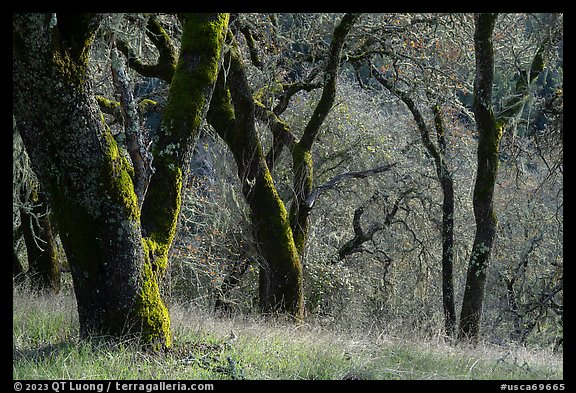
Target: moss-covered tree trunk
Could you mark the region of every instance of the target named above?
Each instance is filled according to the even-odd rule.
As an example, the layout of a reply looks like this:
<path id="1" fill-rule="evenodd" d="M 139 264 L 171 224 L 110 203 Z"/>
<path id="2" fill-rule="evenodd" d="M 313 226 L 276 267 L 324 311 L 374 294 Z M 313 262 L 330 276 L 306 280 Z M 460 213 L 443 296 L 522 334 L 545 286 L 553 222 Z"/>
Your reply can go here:
<path id="1" fill-rule="evenodd" d="M 146 341 L 169 345 L 170 335 L 164 327 L 167 316 L 164 306 L 159 300 L 142 307 L 144 298 L 149 298 L 143 273 L 144 259 L 140 229 L 140 216 L 131 178 L 131 167 L 120 154 L 111 133 L 106 127 L 93 95 L 88 68 L 88 56 L 92 39 L 100 20 L 99 15 L 77 14 L 15 14 L 13 18 L 14 44 L 13 51 L 14 113 L 34 170 L 44 188 L 48 191 L 61 238 L 71 268 L 78 309 L 81 336 L 102 335 L 123 336 L 127 334 L 145 332 Z"/>
<path id="2" fill-rule="evenodd" d="M 158 280 L 167 264 L 167 254 L 173 237 L 180 204 L 180 192 L 187 165 L 186 161 L 209 102 L 218 71 L 221 49 L 228 21 L 227 15 L 183 15 L 183 36 L 180 57 L 175 71 L 164 123 L 153 147 L 156 172 L 150 183 L 141 215 L 132 180 L 134 170 L 119 152 L 115 142 L 105 124 L 92 93 L 88 71 L 88 54 L 92 38 L 100 19 L 98 15 L 27 14 L 14 16 L 14 112 L 34 168 L 50 193 L 63 244 L 72 270 L 82 336 L 99 335 L 125 336 L 133 333 L 155 347 L 171 346 L 170 319 L 159 292 Z"/>
<path id="3" fill-rule="evenodd" d="M 290 210 L 290 220 L 294 238 L 299 254 L 302 255 L 307 241 L 310 223 L 309 217 L 312 207 L 307 204 L 306 200 L 312 191 L 313 181 L 313 171 L 312 152 L 313 144 L 319 133 L 322 124 L 332 108 L 336 96 L 337 80 L 340 67 L 341 54 L 348 34 L 353 25 L 359 17 L 359 14 L 346 14 L 335 29 L 333 35 L 326 67 L 324 73 L 324 85 L 322 95 L 314 111 L 303 132 L 302 139 L 293 145 L 292 153 L 294 180 L 293 179 L 294 197 Z"/>
<path id="4" fill-rule="evenodd" d="M 209 121 L 229 147 L 235 158 L 244 196 L 250 207 L 254 234 L 260 256 L 259 292 L 261 309 L 265 312 L 287 312 L 299 320 L 303 318 L 304 310 L 302 267 L 300 259 L 308 236 L 310 206 L 307 205 L 306 199 L 312 191 L 312 145 L 318 134 L 320 127 L 333 105 L 336 92 L 336 84 L 341 54 L 347 34 L 359 15 L 347 13 L 335 30 L 325 70 L 323 94 L 299 142 L 289 143 L 293 159 L 294 183 L 295 198 L 292 204 L 289 215 L 277 192 L 255 128 L 256 108 L 260 116 L 271 117 L 260 103 L 256 103 L 249 87 L 237 45 L 234 41 L 226 64 L 230 64 L 229 74 L 221 76 L 208 116 Z M 285 131 L 285 124 L 274 115 L 273 128 L 278 126 Z M 288 131 L 289 139 L 294 142 L 293 135 Z M 285 144 L 287 139 L 277 143 Z M 272 166 L 274 160 L 268 160 Z"/>
<path id="5" fill-rule="evenodd" d="M 238 176 L 242 184 L 242 192 L 250 208 L 254 234 L 260 257 L 260 270 L 259 293 L 261 310 L 266 313 L 285 312 L 291 314 L 298 320 L 303 319 L 304 309 L 302 270 L 300 260 L 293 238 L 286 209 L 277 192 L 255 129 L 254 100 L 249 88 L 238 49 L 234 44 L 229 54 L 230 71 L 226 78 L 227 84 L 224 84 L 224 75 L 221 74 L 209 111 L 208 120 L 228 146 L 234 157 L 238 170 Z"/>
<path id="6" fill-rule="evenodd" d="M 170 319 L 159 292 L 158 279 L 167 263 L 167 254 L 173 235 L 180 204 L 180 191 L 186 159 L 209 101 L 218 70 L 220 54 L 228 19 L 227 15 L 185 15 L 182 48 L 167 108 L 168 118 L 154 144 L 156 175 L 150 184 L 142 218 L 132 180 L 134 173 L 132 166 L 121 154 L 104 120 L 93 95 L 88 67 L 88 57 L 92 39 L 101 19 L 100 15 L 84 14 L 15 14 L 13 19 L 14 39 L 13 82 L 14 113 L 35 172 L 48 191 L 72 273 L 82 336 L 99 335 L 124 336 L 134 334 L 147 344 L 157 348 L 171 346 Z"/>
<path id="7" fill-rule="evenodd" d="M 167 106 L 164 111 L 161 126 L 151 146 L 151 150 L 155 172 L 150 181 L 142 209 L 142 228 L 146 249 L 147 259 L 151 264 L 150 269 L 157 277 L 161 277 L 168 264 L 168 252 L 174 238 L 178 216 L 180 211 L 182 186 L 188 176 L 190 156 L 197 139 L 200 125 L 205 118 L 217 78 L 222 48 L 226 34 L 229 18 L 228 14 L 185 14 L 180 16 L 183 26 L 183 32 L 180 53 L 170 88 Z"/>

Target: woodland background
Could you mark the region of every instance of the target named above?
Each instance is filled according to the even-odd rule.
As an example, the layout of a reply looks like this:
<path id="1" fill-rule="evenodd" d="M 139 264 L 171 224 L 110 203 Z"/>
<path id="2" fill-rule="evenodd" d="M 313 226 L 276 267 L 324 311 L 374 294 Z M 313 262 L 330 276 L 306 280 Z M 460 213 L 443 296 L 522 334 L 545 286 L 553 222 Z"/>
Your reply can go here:
<path id="1" fill-rule="evenodd" d="M 474 262 L 475 219 L 473 202 L 478 163 L 479 133 L 473 107 L 477 74 L 475 31 L 479 17 L 471 14 L 364 14 L 352 16 L 337 14 L 248 14 L 231 14 L 218 67 L 230 89 L 237 124 L 242 116 L 239 102 L 246 89 L 254 101 L 254 139 L 260 146 L 278 195 L 293 224 L 294 207 L 307 202 L 305 241 L 294 240 L 301 264 L 303 309 L 262 306 L 262 266 L 269 255 L 262 251 L 262 234 L 257 232 L 249 190 L 260 180 L 242 175 L 233 142 L 217 126 L 223 117 L 206 109 L 182 165 L 184 174 L 172 242 L 168 243 L 166 271 L 157 277 L 159 293 L 168 310 L 183 305 L 217 315 L 259 315 L 280 310 L 310 324 L 338 330 L 425 338 L 455 336 L 470 265 Z M 497 218 L 495 240 L 489 252 L 479 336 L 485 343 L 510 343 L 562 351 L 563 335 L 563 14 L 498 14 L 492 37 L 494 52 L 492 112 L 507 115 L 499 146 L 493 203 Z M 183 25 L 188 18 L 169 14 L 107 14 L 100 17 L 90 45 L 87 65 L 94 108 L 98 108 L 122 156 L 136 168 L 136 160 L 130 154 L 130 115 L 135 123 L 142 147 L 148 145 L 153 167 L 158 160 L 152 148 L 164 130 L 172 85 L 160 67 L 170 55 L 174 63 L 184 42 Z M 71 292 L 74 285 L 65 245 L 61 244 L 62 224 L 53 218 L 54 192 L 47 192 L 49 175 L 38 175 L 34 160 L 33 133 L 21 136 L 28 122 L 16 106 L 22 102 L 14 92 L 13 161 L 13 271 L 15 285 L 30 286 L 41 293 Z M 446 173 L 451 180 L 453 194 L 451 259 L 453 322 L 447 323 L 443 275 Z M 332 79 L 334 97 L 315 132 L 305 177 L 298 171 L 294 141 L 302 140 L 325 99 Z M 53 14 L 46 24 L 55 23 L 64 38 L 65 16 Z M 351 22 L 335 58 L 338 34 L 349 16 Z M 59 116 L 58 109 L 46 102 L 42 109 L 44 117 Z M 37 260 L 50 251 L 51 268 L 39 266 Z M 210 105 L 223 97 L 218 92 L 219 76 Z M 244 78 L 246 84 L 236 88 L 233 83 Z"/>

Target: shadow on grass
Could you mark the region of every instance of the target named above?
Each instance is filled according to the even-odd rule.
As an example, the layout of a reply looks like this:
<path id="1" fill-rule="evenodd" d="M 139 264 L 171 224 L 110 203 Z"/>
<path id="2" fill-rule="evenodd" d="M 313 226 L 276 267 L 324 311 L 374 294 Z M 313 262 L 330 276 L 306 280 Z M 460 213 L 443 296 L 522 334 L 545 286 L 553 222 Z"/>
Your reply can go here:
<path id="1" fill-rule="evenodd" d="M 13 347 L 13 363 L 22 362 L 28 362 L 41 363 L 53 359 L 63 352 L 68 352 L 78 347 L 78 343 L 69 341 L 64 341 L 56 344 L 43 345 L 37 348 L 21 348 Z"/>
<path id="2" fill-rule="evenodd" d="M 102 352 L 118 351 L 122 348 L 130 348 L 135 347 L 132 340 L 126 339 L 120 340 L 112 337 L 102 336 L 96 336 L 82 339 L 72 336 L 65 338 L 63 337 L 61 341 L 56 343 L 36 346 L 24 347 L 13 346 L 13 362 L 15 363 L 24 361 L 38 363 L 47 362 L 52 360 L 62 354 L 66 355 L 75 352 L 81 352 L 83 353 L 87 351 L 95 355 Z"/>

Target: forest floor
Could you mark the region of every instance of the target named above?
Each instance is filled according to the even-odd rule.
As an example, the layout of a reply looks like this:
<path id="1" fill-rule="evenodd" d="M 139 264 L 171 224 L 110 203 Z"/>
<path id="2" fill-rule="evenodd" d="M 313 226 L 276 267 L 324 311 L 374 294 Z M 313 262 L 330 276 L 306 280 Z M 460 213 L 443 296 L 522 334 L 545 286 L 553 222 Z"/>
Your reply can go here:
<path id="1" fill-rule="evenodd" d="M 354 379 L 385 380 L 563 380 L 563 355 L 552 351 L 479 344 L 475 347 L 447 344 L 441 339 L 434 340 L 415 338 L 411 340 L 384 335 L 377 337 L 335 331 L 309 324 L 297 326 L 287 323 L 273 322 L 252 316 L 219 317 L 213 313 L 189 309 L 183 306 L 171 306 L 172 327 L 174 338 L 173 349 L 164 353 L 153 353 L 141 350 L 133 343 L 128 341 L 112 345 L 103 341 L 79 341 L 77 316 L 74 297 L 71 293 L 47 297 L 34 296 L 21 290 L 15 290 L 13 301 L 13 379 L 83 380 L 87 379 L 140 380 L 225 380 L 236 379 L 259 380 L 331 380 Z"/>

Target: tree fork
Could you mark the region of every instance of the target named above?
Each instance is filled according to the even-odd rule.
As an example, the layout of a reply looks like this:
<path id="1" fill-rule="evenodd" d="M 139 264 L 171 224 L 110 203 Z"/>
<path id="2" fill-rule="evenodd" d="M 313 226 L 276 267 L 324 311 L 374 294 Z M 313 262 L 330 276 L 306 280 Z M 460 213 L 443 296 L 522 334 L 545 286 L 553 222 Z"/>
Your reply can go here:
<path id="1" fill-rule="evenodd" d="M 34 170 L 42 186 L 48 191 L 62 242 L 71 268 L 78 309 L 81 337 L 103 336 L 120 337 L 135 335 L 147 343 L 163 346 L 170 343 L 170 334 L 159 326 L 156 312 L 163 306 L 149 297 L 146 310 L 138 309 L 144 283 L 142 272 L 143 258 L 138 209 L 127 161 L 121 157 L 110 131 L 105 125 L 93 95 L 88 69 L 88 58 L 92 39 L 101 19 L 100 15 L 80 14 L 14 14 L 14 99 L 15 116 Z M 46 113 L 46 108 L 51 108 L 52 114 Z"/>
<path id="2" fill-rule="evenodd" d="M 220 75 L 207 119 L 232 152 L 238 168 L 238 176 L 242 184 L 243 195 L 250 208 L 254 235 L 260 257 L 259 289 L 260 307 L 263 313 L 289 313 L 299 322 L 304 316 L 304 307 L 302 269 L 299 256 L 296 249 L 285 206 L 281 200 L 276 189 L 255 129 L 255 104 L 248 84 L 237 44 L 234 41 L 225 61 L 230 64 L 229 74 L 224 85 L 224 75 Z"/>
<path id="3" fill-rule="evenodd" d="M 335 101 L 338 75 L 340 67 L 340 61 L 345 41 L 353 25 L 359 18 L 361 14 L 346 14 L 334 30 L 324 75 L 324 85 L 321 96 L 304 130 L 301 138 L 297 143 L 293 144 L 292 153 L 294 178 L 293 182 L 294 192 L 294 198 L 290 210 L 290 222 L 294 238 L 299 254 L 303 254 L 308 235 L 310 223 L 309 215 L 310 211 L 306 205 L 306 199 L 312 191 L 313 177 L 312 146 L 320 131 L 320 127 L 329 113 Z"/>

